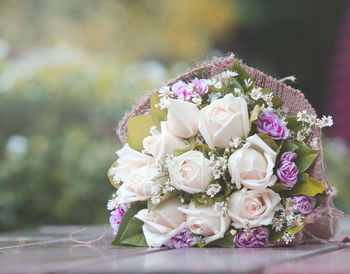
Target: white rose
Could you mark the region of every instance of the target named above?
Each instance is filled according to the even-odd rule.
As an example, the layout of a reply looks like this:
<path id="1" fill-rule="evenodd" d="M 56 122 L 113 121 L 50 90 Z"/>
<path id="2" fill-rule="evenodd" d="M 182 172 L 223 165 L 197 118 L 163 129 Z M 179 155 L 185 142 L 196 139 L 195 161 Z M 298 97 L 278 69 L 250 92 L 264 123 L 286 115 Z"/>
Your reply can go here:
<path id="1" fill-rule="evenodd" d="M 273 150 L 257 135 L 254 135 L 247 138 L 244 146 L 240 149 L 234 152 L 230 157 L 228 163 L 228 169 L 231 175 L 231 180 L 233 184 L 234 182 L 239 190 L 242 184 L 243 185 L 250 189 L 262 189 L 275 184 L 277 177 L 273 174 L 277 153 Z"/>
<path id="2" fill-rule="evenodd" d="M 191 231 L 193 233 L 205 236 L 205 242 L 208 243 L 223 237 L 226 231 L 230 225 L 231 221 L 229 216 L 224 216 L 223 211 L 218 211 L 214 205 L 204 205 L 200 207 L 196 208 L 192 201 L 187 208 L 180 208 L 180 212 L 181 211 L 186 214 L 187 226 Z"/>
<path id="3" fill-rule="evenodd" d="M 236 137 L 242 138 L 248 135 L 249 131 L 249 119 L 247 105 L 246 101 L 240 97 L 235 97 L 231 94 L 227 94 L 222 98 L 214 101 L 200 111 L 199 120 L 199 130 L 205 141 L 212 150 L 216 147 L 224 148 L 229 146 L 230 140 Z"/>
<path id="4" fill-rule="evenodd" d="M 155 127 L 150 130 L 151 135 L 145 138 L 143 141 L 144 152 L 151 154 L 155 159 L 155 161 L 160 160 L 164 160 L 167 154 L 171 154 L 176 150 L 186 148 L 185 140 L 182 138 L 174 135 L 169 131 L 167 122 L 161 122 L 161 133 Z"/>
<path id="5" fill-rule="evenodd" d="M 178 209 L 184 206 L 178 199 L 173 198 L 163 202 L 157 206 L 153 208 L 151 212 L 148 212 L 148 209 L 144 209 L 139 212 L 134 216 L 144 222 L 142 229 L 148 245 L 151 247 L 160 247 L 182 230 L 185 226 L 186 216 Z"/>
<path id="6" fill-rule="evenodd" d="M 171 184 L 177 189 L 185 191 L 192 194 L 202 192 L 206 190 L 212 178 L 212 174 L 210 168 L 210 161 L 204 157 L 202 153 L 198 151 L 189 151 L 179 156 L 174 158 L 169 164 L 169 172 Z"/>
<path id="7" fill-rule="evenodd" d="M 234 192 L 230 197 L 228 208 L 228 215 L 232 218 L 233 224 L 237 229 L 242 228 L 246 226 L 253 227 L 266 226 L 271 224 L 277 207 L 281 200 L 280 196 L 276 193 L 270 189 L 256 190 L 248 190 L 245 188 L 241 190 Z"/>
<path id="8" fill-rule="evenodd" d="M 167 106 L 168 111 L 167 114 L 167 120 L 169 129 L 172 133 L 176 135 L 184 138 L 188 138 L 197 134 L 198 132 L 198 125 L 199 109 L 195 104 L 181 100 L 177 99 L 169 99 Z"/>
<path id="9" fill-rule="evenodd" d="M 137 201 L 141 201 L 146 200 L 152 196 L 152 187 L 158 184 L 153 179 L 159 174 L 158 170 L 155 166 L 151 165 L 145 165 L 144 167 L 136 168 L 132 171 L 129 174 L 123 181 L 122 185 L 117 191 L 117 195 L 116 202 L 119 204 L 129 203 Z"/>
<path id="10" fill-rule="evenodd" d="M 143 166 L 151 164 L 154 162 L 154 159 L 150 156 L 139 152 L 131 148 L 130 148 L 128 144 L 127 143 L 124 147 L 116 152 L 119 157 L 117 161 L 117 164 L 115 173 L 118 178 L 122 181 L 126 180 L 125 179 L 130 173 L 132 171 Z"/>

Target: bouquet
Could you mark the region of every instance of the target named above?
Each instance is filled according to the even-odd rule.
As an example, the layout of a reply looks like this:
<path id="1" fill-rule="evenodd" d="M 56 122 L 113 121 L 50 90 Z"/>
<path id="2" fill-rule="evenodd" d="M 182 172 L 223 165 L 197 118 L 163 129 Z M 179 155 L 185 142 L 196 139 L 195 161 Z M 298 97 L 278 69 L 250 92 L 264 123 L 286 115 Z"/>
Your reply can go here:
<path id="1" fill-rule="evenodd" d="M 321 128 L 333 125 L 332 116 L 317 117 L 313 109 L 301 93 L 254 69 L 243 65 L 232 55 L 226 58 L 214 60 L 211 64 L 207 63 L 176 79 L 145 97 L 141 104 L 123 118 L 118 132 L 122 140 L 127 143 L 117 152 L 118 158 L 108 171 L 109 180 L 116 190 L 106 207 L 111 211 L 110 222 L 116 237 L 112 244 L 121 245 L 180 248 L 185 247 L 263 247 L 294 244 L 307 238 L 308 234 L 323 238 L 330 238 L 334 232 L 334 227 L 322 210 L 333 206 L 330 199 L 332 188 L 322 181 L 322 157 Z"/>

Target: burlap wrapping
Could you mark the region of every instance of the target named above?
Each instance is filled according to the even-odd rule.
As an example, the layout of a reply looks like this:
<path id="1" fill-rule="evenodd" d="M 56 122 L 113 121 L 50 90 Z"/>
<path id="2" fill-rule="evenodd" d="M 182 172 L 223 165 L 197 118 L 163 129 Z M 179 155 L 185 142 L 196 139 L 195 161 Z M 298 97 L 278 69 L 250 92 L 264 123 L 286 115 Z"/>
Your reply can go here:
<path id="1" fill-rule="evenodd" d="M 318 136 L 318 146 L 320 150 L 320 154 L 308 172 L 313 177 L 324 183 L 326 187 L 326 191 L 330 196 L 312 213 L 307 216 L 305 227 L 306 233 L 298 233 L 296 238 L 298 242 L 315 241 L 322 241 L 322 239 L 330 239 L 335 235 L 338 224 L 338 216 L 333 213 L 334 206 L 332 200 L 335 193 L 334 189 L 329 184 L 325 173 L 323 160 L 322 137 L 322 133 L 321 129 L 317 128 L 312 133 L 311 137 Z M 309 114 L 316 115 L 315 110 L 301 92 L 268 75 L 256 69 L 243 64 L 241 60 L 239 60 L 242 66 L 251 76 L 254 80 L 257 86 L 263 88 L 268 88 L 277 95 L 284 101 L 284 105 L 289 109 L 289 114 L 294 116 L 300 111 L 307 110 Z M 200 70 L 203 70 L 206 78 L 210 78 L 217 74 L 229 69 L 235 60 L 234 53 L 226 57 L 215 58 L 210 62 L 205 62 L 199 65 L 195 68 L 171 80 L 166 84 L 170 86 L 180 80 L 185 82 L 192 81 L 196 76 Z M 131 112 L 125 114 L 117 129 L 117 133 L 122 143 L 126 143 L 127 139 L 126 134 L 127 130 L 126 126 L 129 119 L 137 115 L 149 113 L 150 109 L 150 97 L 151 93 L 145 95 L 141 102 L 136 106 L 133 107 Z"/>

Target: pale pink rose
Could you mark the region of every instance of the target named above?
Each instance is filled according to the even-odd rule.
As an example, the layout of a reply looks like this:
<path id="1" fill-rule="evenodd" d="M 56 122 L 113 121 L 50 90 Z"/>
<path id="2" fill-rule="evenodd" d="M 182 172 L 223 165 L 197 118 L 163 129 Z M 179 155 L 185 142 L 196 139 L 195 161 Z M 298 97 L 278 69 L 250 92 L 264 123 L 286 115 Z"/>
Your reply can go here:
<path id="1" fill-rule="evenodd" d="M 226 231 L 230 225 L 231 221 L 230 217 L 224 214 L 224 212 L 218 209 L 213 205 L 204 205 L 196 208 L 192 201 L 187 208 L 182 208 L 179 210 L 186 214 L 187 226 L 191 231 L 193 233 L 200 235 L 205 236 L 205 243 L 209 243 L 213 241 L 223 237 Z"/>
<path id="2" fill-rule="evenodd" d="M 186 148 L 186 144 L 184 139 L 180 137 L 174 135 L 169 131 L 167 122 L 161 122 L 161 133 L 155 127 L 150 130 L 151 135 L 145 138 L 143 141 L 144 152 L 151 154 L 154 157 L 155 161 L 164 160 L 167 154 L 171 154 L 176 150 L 182 149 Z"/>
<path id="3" fill-rule="evenodd" d="M 173 237 L 185 227 L 186 217 L 179 209 L 185 206 L 177 199 L 173 198 L 165 201 L 153 208 L 151 212 L 148 212 L 148 209 L 144 209 L 139 212 L 134 216 L 144 222 L 144 224 L 142 227 L 144 236 L 145 236 L 147 243 L 150 247 L 160 247 Z"/>
<path id="4" fill-rule="evenodd" d="M 234 227 L 238 229 L 243 228 L 247 226 L 252 227 L 267 226 L 271 224 L 277 207 L 280 203 L 281 199 L 278 193 L 276 193 L 270 189 L 256 190 L 247 190 L 245 188 L 239 191 L 235 191 L 230 197 L 228 208 L 228 214 L 231 218 L 233 222 Z"/>
<path id="5" fill-rule="evenodd" d="M 206 190 L 212 178 L 212 174 L 210 168 L 210 162 L 201 152 L 197 151 L 189 151 L 179 156 L 174 158 L 169 165 L 169 172 L 171 183 L 176 189 L 185 191 L 192 194 L 202 192 Z"/>
<path id="6" fill-rule="evenodd" d="M 243 185 L 250 189 L 262 189 L 275 184 L 277 177 L 273 174 L 277 153 L 273 150 L 257 135 L 254 135 L 247 138 L 246 142 L 242 148 L 234 152 L 230 157 L 228 163 L 228 167 L 231 177 L 231 182 L 236 185 L 239 190 Z"/>
<path id="7" fill-rule="evenodd" d="M 224 148 L 229 146 L 230 140 L 236 137 L 242 138 L 248 135 L 249 131 L 249 120 L 247 104 L 244 98 L 239 97 L 235 97 L 230 93 L 221 98 L 214 101 L 207 106 L 200 110 L 199 121 L 198 128 L 205 141 L 212 150 L 215 147 Z"/>
<path id="8" fill-rule="evenodd" d="M 116 202 L 119 204 L 125 204 L 137 201 L 141 201 L 146 200 L 151 197 L 152 193 L 152 188 L 156 183 L 152 180 L 159 174 L 158 170 L 155 166 L 151 165 L 146 165 L 140 168 L 136 168 L 132 171 L 129 174 L 123 181 L 123 183 L 117 191 L 117 195 Z"/>
<path id="9" fill-rule="evenodd" d="M 197 106 L 193 103 L 192 103 L 177 99 L 169 99 L 167 105 L 167 109 L 168 111 L 167 116 L 167 120 L 170 133 L 171 131 L 174 135 L 185 138 L 188 138 L 197 134 L 198 132 L 198 124 L 199 110 Z"/>
<path id="10" fill-rule="evenodd" d="M 116 171 L 115 173 L 118 178 L 122 181 L 124 181 L 126 177 L 130 174 L 131 171 L 144 166 L 147 165 L 151 164 L 155 161 L 154 160 L 151 156 L 141 153 L 131 148 L 130 148 L 128 144 L 126 144 L 123 148 L 117 151 L 116 153 L 119 157 L 117 161 Z"/>

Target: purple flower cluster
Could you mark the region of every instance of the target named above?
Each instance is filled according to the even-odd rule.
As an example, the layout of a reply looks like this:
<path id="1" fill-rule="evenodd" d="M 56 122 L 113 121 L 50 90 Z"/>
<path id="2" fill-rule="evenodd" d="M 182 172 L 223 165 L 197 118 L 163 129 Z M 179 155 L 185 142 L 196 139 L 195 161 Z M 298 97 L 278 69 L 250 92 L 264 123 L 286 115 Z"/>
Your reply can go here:
<path id="1" fill-rule="evenodd" d="M 122 219 L 126 212 L 129 208 L 127 205 L 123 204 L 121 204 L 116 210 L 112 211 L 111 210 L 111 215 L 109 221 L 113 230 L 113 234 L 116 235 L 118 232 L 119 226 Z"/>
<path id="2" fill-rule="evenodd" d="M 193 98 L 195 94 L 200 94 L 201 96 L 205 94 L 208 90 L 208 81 L 205 79 L 201 79 L 195 78 L 192 84 L 186 84 L 185 82 L 181 81 L 176 82 L 172 87 L 172 91 L 173 95 L 177 98 L 183 96 L 184 100 L 192 101 Z"/>
<path id="3" fill-rule="evenodd" d="M 281 162 L 280 166 L 277 170 L 277 175 L 280 180 L 280 182 L 284 185 L 288 187 L 293 187 L 297 181 L 298 172 L 299 172 L 296 165 L 294 161 L 296 160 L 297 154 L 293 152 L 287 152 L 283 154 L 281 158 Z"/>
<path id="4" fill-rule="evenodd" d="M 306 214 L 312 213 L 311 212 L 316 204 L 316 199 L 312 197 L 305 195 L 301 195 L 297 196 L 294 196 L 293 198 L 293 202 L 295 206 L 299 213 L 307 215 Z"/>
<path id="5" fill-rule="evenodd" d="M 269 231 L 267 228 L 263 227 L 253 229 L 249 234 L 248 232 L 244 232 L 240 234 L 235 235 L 234 239 L 235 247 L 248 248 L 263 247 L 267 246 L 268 241 Z"/>
<path id="6" fill-rule="evenodd" d="M 258 133 L 263 133 L 268 135 L 272 138 L 276 140 L 281 139 L 287 139 L 288 135 L 289 135 L 289 131 L 287 128 L 279 118 L 276 114 L 271 111 L 262 111 L 259 116 L 257 128 Z"/>
<path id="7" fill-rule="evenodd" d="M 192 246 L 196 242 L 195 238 L 192 233 L 188 228 L 184 228 L 177 234 L 168 241 L 165 245 L 170 248 L 181 248 L 188 247 Z"/>

